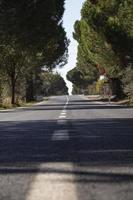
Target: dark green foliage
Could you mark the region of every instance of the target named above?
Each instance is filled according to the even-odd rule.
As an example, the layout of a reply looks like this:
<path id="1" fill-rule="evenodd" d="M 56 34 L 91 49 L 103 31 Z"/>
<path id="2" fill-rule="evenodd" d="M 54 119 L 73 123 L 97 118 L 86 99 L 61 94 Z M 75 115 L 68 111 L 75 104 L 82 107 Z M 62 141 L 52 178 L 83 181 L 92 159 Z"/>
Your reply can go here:
<path id="1" fill-rule="evenodd" d="M 0 18 L 1 16 L 0 25 L 0 38 L 1 42 L 5 44 L 5 41 L 8 45 L 12 40 L 16 44 L 20 46 L 25 50 L 28 50 L 36 55 L 38 52 L 42 54 L 43 58 L 42 63 L 50 66 L 57 61 L 57 63 L 61 63 L 61 57 L 64 56 L 64 53 L 67 48 L 68 43 L 66 37 L 65 32 L 62 26 L 62 17 L 64 10 L 64 1 L 52 0 L 35 0 L 37 1 L 29 0 L 22 0 L 24 1 L 16 0 L 11 1 L 5 0 L 0 4 Z"/>
<path id="2" fill-rule="evenodd" d="M 80 86 L 81 88 L 84 83 L 83 76 L 83 75 L 81 71 L 80 71 L 76 68 L 72 69 L 72 70 L 68 72 L 67 77 L 68 80 L 74 84 Z"/>
<path id="3" fill-rule="evenodd" d="M 46 72 L 48 71 L 44 72 L 43 72 L 41 76 L 42 88 L 41 86 L 42 90 L 42 94 L 47 95 L 45 96 L 54 95 L 67 95 L 68 93 L 68 89 L 64 80 L 58 73 L 55 74 L 51 72 Z"/>
<path id="4" fill-rule="evenodd" d="M 133 67 L 129 66 L 131 67 L 129 67 L 125 70 L 123 78 L 124 88 L 125 93 L 128 95 L 132 102 L 133 102 Z"/>
<path id="5" fill-rule="evenodd" d="M 16 102 L 15 101 L 15 92 L 19 83 L 23 80 L 26 85 L 26 95 L 29 100 L 28 95 L 29 92 L 30 99 L 34 98 L 37 91 L 36 86 L 37 78 L 41 72 L 41 68 L 44 66 L 47 68 L 52 69 L 56 67 L 56 65 L 63 66 L 67 61 L 68 52 L 67 51 L 68 43 L 69 43 L 66 37 L 66 34 L 62 25 L 62 18 L 64 11 L 64 0 L 22 0 L 24 1 L 16 0 L 3 0 L 0 4 L 0 63 L 0 69 L 4 74 L 7 78 L 10 83 L 14 75 L 14 82 L 11 87 L 12 88 L 12 103 Z M 34 93 L 31 95 L 32 88 L 35 88 L 32 93 Z M 23 63 L 19 61 L 23 59 Z M 36 70 L 39 66 L 40 70 Z"/>
<path id="6" fill-rule="evenodd" d="M 82 15 L 81 20 L 76 22 L 74 28 L 75 28 L 74 37 L 79 44 L 78 49 L 77 66 L 80 71 L 84 74 L 88 74 L 91 79 L 95 81 L 96 80 L 98 72 L 100 76 L 100 68 L 104 69 L 104 73 L 110 80 L 116 80 L 112 82 L 112 87 L 118 97 L 121 97 L 122 93 L 121 88 L 122 88 L 121 84 L 122 84 L 121 80 L 123 76 L 124 72 L 128 66 L 128 65 L 133 63 L 133 4 L 133 0 L 100 0 L 94 1 L 90 0 L 86 0 L 84 4 L 82 9 L 81 14 Z"/>
<path id="7" fill-rule="evenodd" d="M 78 86 L 74 84 L 73 85 L 72 94 L 75 95 L 79 94 L 83 94 L 83 90 Z"/>

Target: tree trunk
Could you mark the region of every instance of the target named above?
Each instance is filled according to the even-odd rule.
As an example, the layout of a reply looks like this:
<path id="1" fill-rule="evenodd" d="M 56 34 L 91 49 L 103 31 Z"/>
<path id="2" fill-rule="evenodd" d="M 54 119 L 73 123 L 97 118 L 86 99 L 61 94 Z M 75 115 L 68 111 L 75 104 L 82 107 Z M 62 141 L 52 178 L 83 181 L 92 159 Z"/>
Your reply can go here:
<path id="1" fill-rule="evenodd" d="M 15 80 L 12 80 L 12 86 L 11 84 L 12 89 L 11 87 L 12 92 L 11 90 L 12 93 L 11 96 L 11 103 L 13 106 L 16 102 L 15 101 Z"/>
<path id="2" fill-rule="evenodd" d="M 34 100 L 34 93 L 33 80 L 31 79 L 27 79 L 26 82 L 27 86 L 26 91 L 26 102 L 29 102 Z"/>
<path id="3" fill-rule="evenodd" d="M 2 83 L 0 79 L 0 106 L 2 103 Z"/>
<path id="4" fill-rule="evenodd" d="M 122 83 L 120 79 L 119 78 L 115 78 L 113 79 L 112 77 L 111 81 L 111 85 L 112 93 L 114 96 L 115 94 L 117 98 L 123 98 L 124 97 L 124 93 L 122 87 Z"/>

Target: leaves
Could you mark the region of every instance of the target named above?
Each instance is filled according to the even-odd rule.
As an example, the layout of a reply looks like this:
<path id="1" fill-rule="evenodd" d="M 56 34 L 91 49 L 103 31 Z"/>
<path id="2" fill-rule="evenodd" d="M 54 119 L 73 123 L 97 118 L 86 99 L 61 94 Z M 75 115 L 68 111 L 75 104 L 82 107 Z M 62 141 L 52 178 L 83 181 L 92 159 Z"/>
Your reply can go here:
<path id="1" fill-rule="evenodd" d="M 77 41 L 79 45 L 78 46 L 77 64 L 76 67 L 84 74 L 83 76 L 94 81 L 97 79 L 98 73 L 100 76 L 100 72 L 98 66 L 103 69 L 105 74 L 111 79 L 121 79 L 125 70 L 129 64 L 133 63 L 133 4 L 133 0 L 102 0 L 98 1 L 86 0 L 83 6 L 81 12 L 81 16 L 82 14 L 81 20 L 76 22 L 74 28 L 75 28 L 74 37 Z M 121 81 L 115 81 L 120 85 Z"/>
<path id="2" fill-rule="evenodd" d="M 17 87 L 21 81 L 27 84 L 25 88 L 27 95 L 30 90 L 34 89 L 33 93 L 36 93 L 37 88 L 36 90 L 36 84 L 34 83 L 39 76 L 41 72 L 41 68 L 44 66 L 49 69 L 53 69 L 57 66 L 63 66 L 67 62 L 68 52 L 68 48 L 69 42 L 66 36 L 66 33 L 62 25 L 62 18 L 64 11 L 64 0 L 27 0 L 19 1 L 21 0 L 5 0 L 0 2 L 0 51 L 0 71 L 3 72 L 5 76 L 7 76 L 8 81 L 13 84 L 12 87 L 15 87 L 14 92 L 18 91 L 16 87 Z M 13 93 L 12 96 L 16 96 Z M 31 94 L 34 96 L 36 94 Z M 29 81 L 26 80 L 29 79 Z"/>
<path id="3" fill-rule="evenodd" d="M 45 71 L 41 74 L 42 88 L 42 93 L 44 93 L 46 95 L 67 95 L 68 93 L 68 89 L 64 80 L 58 73 L 48 72 L 49 71 Z"/>

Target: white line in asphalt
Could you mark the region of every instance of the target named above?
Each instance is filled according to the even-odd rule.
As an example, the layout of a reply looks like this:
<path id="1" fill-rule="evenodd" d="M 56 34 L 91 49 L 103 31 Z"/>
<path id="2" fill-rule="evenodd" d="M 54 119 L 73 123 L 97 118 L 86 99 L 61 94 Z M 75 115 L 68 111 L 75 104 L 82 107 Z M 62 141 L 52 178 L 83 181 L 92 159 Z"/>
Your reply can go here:
<path id="1" fill-rule="evenodd" d="M 66 105 L 68 105 L 69 101 L 69 96 L 67 96 L 67 100 Z"/>
<path id="2" fill-rule="evenodd" d="M 66 111 L 64 111 L 66 110 L 62 111 L 61 115 L 66 115 Z"/>
<path id="3" fill-rule="evenodd" d="M 66 117 L 66 113 L 61 113 L 60 117 L 61 116 L 62 116 Z"/>
<path id="4" fill-rule="evenodd" d="M 62 114 L 66 114 L 66 110 L 64 108 L 61 113 Z"/>
<path id="5" fill-rule="evenodd" d="M 65 119 L 66 117 L 66 111 L 67 113 L 66 109 L 69 102 L 69 97 L 67 95 L 67 101 L 63 108 L 63 109 L 59 117 L 59 119 Z"/>
<path id="6" fill-rule="evenodd" d="M 51 140 L 54 141 L 60 141 L 65 140 L 69 140 L 69 135 L 67 130 L 57 130 L 57 132 L 56 130 L 52 136 Z"/>
<path id="7" fill-rule="evenodd" d="M 64 104 L 64 109 L 66 109 L 68 104 L 69 104 L 69 97 L 67 95 L 67 101 L 65 105 Z"/>
<path id="8" fill-rule="evenodd" d="M 66 124 L 66 120 L 62 119 L 59 119 L 57 122 L 58 125 L 65 125 Z"/>
<path id="9" fill-rule="evenodd" d="M 62 115 L 58 117 L 60 118 L 58 119 L 66 118 L 66 115 Z"/>
<path id="10" fill-rule="evenodd" d="M 38 173 L 35 176 L 30 174 L 26 176 L 26 184 L 28 184 L 28 180 L 33 179 L 34 177 L 34 181 L 31 181 L 29 190 L 28 191 L 25 200 L 73 200 L 77 200 L 79 199 L 77 193 L 77 186 L 75 183 L 75 179 L 78 177 L 75 177 L 74 170 L 75 170 L 75 166 L 73 163 L 63 162 L 62 163 L 55 160 L 55 161 L 48 163 L 44 163 L 40 164 L 38 169 L 40 169 Z M 11 196 L 15 197 L 14 200 L 18 199 L 17 197 L 19 196 L 18 194 L 19 192 L 17 191 L 17 195 L 13 193 L 14 191 L 14 186 L 13 188 L 10 193 L 11 193 Z M 24 185 L 20 194 L 22 194 L 22 199 L 21 197 L 22 200 L 24 195 L 25 190 L 24 190 L 26 186 Z M 15 179 L 12 174 L 12 177 L 8 179 L 10 180 Z M 64 174 L 59 172 L 63 172 L 64 170 Z M 67 170 L 68 172 L 69 173 L 65 173 Z M 6 189 L 6 185 L 5 183 L 5 187 Z M 4 188 L 0 187 L 2 188 L 0 191 Z M 22 179 L 21 175 L 20 178 Z M 45 173 L 42 172 L 45 171 Z M 14 184 L 17 185 L 17 184 L 18 183 Z M 7 186 L 9 185 L 10 186 L 8 183 Z"/>

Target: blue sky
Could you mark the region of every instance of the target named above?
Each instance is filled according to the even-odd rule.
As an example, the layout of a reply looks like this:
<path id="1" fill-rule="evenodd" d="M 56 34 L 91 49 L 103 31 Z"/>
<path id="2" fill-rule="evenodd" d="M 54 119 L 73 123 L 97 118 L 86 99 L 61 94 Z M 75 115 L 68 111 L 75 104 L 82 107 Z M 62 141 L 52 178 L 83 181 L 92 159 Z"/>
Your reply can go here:
<path id="1" fill-rule="evenodd" d="M 76 66 L 77 48 L 77 42 L 73 39 L 72 35 L 74 28 L 73 30 L 73 26 L 76 20 L 79 19 L 80 19 L 80 11 L 82 7 L 84 0 L 66 0 L 65 8 L 64 19 L 63 17 L 64 25 L 65 29 L 67 33 L 67 37 L 69 38 L 71 42 L 69 48 L 69 55 L 68 64 L 61 69 L 58 69 L 58 71 L 63 77 L 66 81 L 69 88 L 69 92 L 71 92 L 72 88 L 72 84 L 66 80 L 66 76 L 67 72 L 68 71 Z"/>

